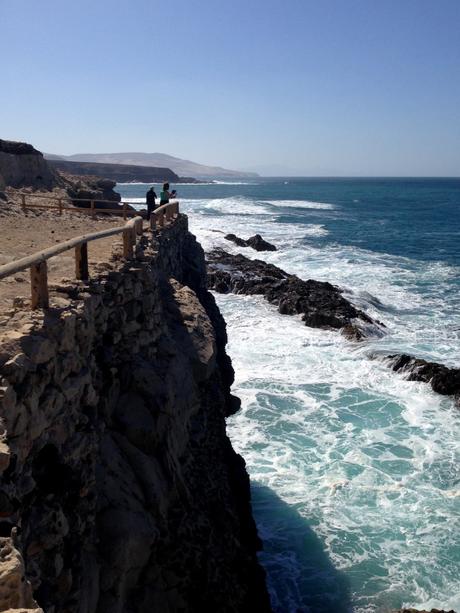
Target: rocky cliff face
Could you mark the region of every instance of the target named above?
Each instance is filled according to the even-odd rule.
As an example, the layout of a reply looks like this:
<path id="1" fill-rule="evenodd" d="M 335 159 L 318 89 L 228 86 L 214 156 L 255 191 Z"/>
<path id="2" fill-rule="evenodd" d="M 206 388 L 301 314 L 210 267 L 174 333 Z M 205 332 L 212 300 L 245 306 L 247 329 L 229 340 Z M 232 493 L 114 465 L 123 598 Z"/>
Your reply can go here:
<path id="1" fill-rule="evenodd" d="M 32 145 L 25 143 L 0 140 L 0 201 L 9 200 L 18 201 L 17 188 L 26 192 L 49 191 L 64 199 L 69 198 L 77 207 L 88 208 L 93 200 L 96 204 L 96 208 L 101 209 L 105 208 L 122 209 L 118 204 L 121 199 L 120 194 L 114 191 L 116 184 L 114 180 L 86 174 L 82 176 L 69 174 L 54 169 Z M 6 204 L 0 208 L 0 214 L 7 209 Z M 42 199 L 41 204 L 45 203 Z"/>
<path id="2" fill-rule="evenodd" d="M 51 169 L 41 153 L 31 145 L 19 142 L 6 141 L 0 139 L 0 190 L 7 186 L 14 187 L 32 187 L 36 189 L 51 189 L 59 183 L 59 179 L 57 173 Z"/>
<path id="3" fill-rule="evenodd" d="M 0 580 L 0 609 L 41 607 L 47 613 L 138 613 L 190 611 L 270 611 L 263 573 L 255 558 L 259 542 L 250 510 L 249 485 L 243 459 L 234 452 L 225 432 L 225 417 L 239 406 L 228 390 L 234 374 L 225 351 L 225 324 L 206 286 L 203 251 L 188 232 L 185 216 L 160 233 L 153 246 L 145 240 L 138 260 L 101 266 L 98 277 L 86 284 L 62 283 L 53 294 L 52 307 L 46 314 L 18 312 L 0 320 L 0 392 L 2 431 L 0 446 L 1 491 L 0 496 Z"/>
<path id="4" fill-rule="evenodd" d="M 48 160 L 48 164 L 60 172 L 83 176 L 88 175 L 103 177 L 118 182 L 129 182 L 134 181 L 150 183 L 162 183 L 166 181 L 173 183 L 179 183 L 181 180 L 178 175 L 168 168 L 164 167 L 142 166 L 108 163 L 79 162 L 75 161 L 52 160 Z"/>

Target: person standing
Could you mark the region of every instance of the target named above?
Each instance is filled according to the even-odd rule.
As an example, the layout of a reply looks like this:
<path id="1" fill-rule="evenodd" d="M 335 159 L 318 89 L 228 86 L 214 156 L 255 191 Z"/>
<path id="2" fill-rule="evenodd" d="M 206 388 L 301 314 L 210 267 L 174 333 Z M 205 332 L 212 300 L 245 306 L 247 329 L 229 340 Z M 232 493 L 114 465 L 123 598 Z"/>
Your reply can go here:
<path id="1" fill-rule="evenodd" d="M 162 191 L 160 193 L 160 206 L 169 203 L 170 198 L 169 187 L 169 183 L 165 183 L 164 182 Z"/>
<path id="2" fill-rule="evenodd" d="M 146 195 L 147 213 L 147 218 L 150 219 L 151 215 L 153 212 L 155 208 L 156 200 L 157 196 L 154 190 L 153 186 L 147 191 Z"/>

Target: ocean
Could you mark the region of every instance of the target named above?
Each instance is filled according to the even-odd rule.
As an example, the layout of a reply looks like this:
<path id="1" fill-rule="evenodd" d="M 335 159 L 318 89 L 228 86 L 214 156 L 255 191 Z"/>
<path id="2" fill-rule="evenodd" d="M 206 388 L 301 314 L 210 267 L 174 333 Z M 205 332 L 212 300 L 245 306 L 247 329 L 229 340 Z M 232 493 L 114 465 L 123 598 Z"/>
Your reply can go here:
<path id="1" fill-rule="evenodd" d="M 278 613 L 379 613 L 402 607 L 460 609 L 460 412 L 451 399 L 435 394 L 427 384 L 407 381 L 386 366 L 383 355 L 403 352 L 451 366 L 460 367 L 460 179 L 257 179 L 214 184 L 177 186 L 182 211 L 189 215 L 190 228 L 207 251 L 214 246 L 266 260 L 303 278 L 329 281 L 345 289 L 348 300 L 388 326 L 385 337 L 354 344 L 335 332 L 306 328 L 298 317 L 282 316 L 260 296 L 215 295 L 228 326 L 229 352 L 237 375 L 233 390 L 242 400 L 242 411 L 228 420 L 228 431 L 235 449 L 245 458 L 252 485 L 253 512 L 265 547 L 259 558 L 266 570 L 273 607 Z M 228 231 L 245 238 L 258 233 L 278 247 L 278 252 L 260 253 L 237 247 L 223 238 Z M 117 185 L 124 199 L 143 203 L 146 185 Z"/>

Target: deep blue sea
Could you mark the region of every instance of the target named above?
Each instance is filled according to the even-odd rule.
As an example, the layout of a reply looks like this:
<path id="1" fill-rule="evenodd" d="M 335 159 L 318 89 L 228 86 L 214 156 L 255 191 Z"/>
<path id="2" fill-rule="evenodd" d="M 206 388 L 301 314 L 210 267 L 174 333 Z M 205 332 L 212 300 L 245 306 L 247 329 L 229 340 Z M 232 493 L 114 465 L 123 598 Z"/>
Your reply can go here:
<path id="1" fill-rule="evenodd" d="M 189 215 L 191 229 L 207 249 L 217 246 L 267 260 L 300 277 L 327 280 L 344 288 L 350 301 L 387 325 L 386 336 L 356 345 L 334 332 L 306 328 L 297 317 L 282 316 L 260 297 L 215 295 L 228 324 L 229 350 L 237 374 L 233 392 L 242 398 L 242 410 L 227 423 L 234 448 L 244 456 L 251 477 L 254 515 L 265 546 L 259 557 L 267 572 L 273 607 L 279 613 L 383 612 L 404 606 L 460 610 L 460 413 L 451 400 L 435 394 L 427 384 L 409 382 L 389 369 L 380 355 L 402 352 L 460 367 L 460 179 L 258 179 L 227 183 L 177 186 L 182 210 Z M 278 252 L 258 254 L 223 240 L 228 231 L 245 238 L 257 232 L 278 246 Z M 146 185 L 118 185 L 123 197 L 142 202 Z"/>

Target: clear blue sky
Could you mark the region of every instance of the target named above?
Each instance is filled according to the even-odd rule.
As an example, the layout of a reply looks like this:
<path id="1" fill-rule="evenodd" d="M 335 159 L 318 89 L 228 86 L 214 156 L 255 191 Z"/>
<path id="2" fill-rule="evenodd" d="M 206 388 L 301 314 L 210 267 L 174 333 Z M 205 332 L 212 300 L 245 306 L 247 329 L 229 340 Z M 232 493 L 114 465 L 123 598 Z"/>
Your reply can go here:
<path id="1" fill-rule="evenodd" d="M 136 151 L 163 152 L 201 162 L 235 168 L 310 175 L 460 175 L 460 0 L 156 0 L 0 0 L 0 138 L 29 141 L 41 150 L 56 153 Z"/>

